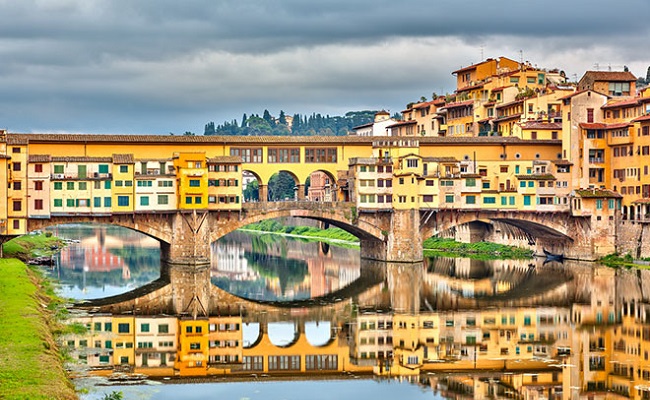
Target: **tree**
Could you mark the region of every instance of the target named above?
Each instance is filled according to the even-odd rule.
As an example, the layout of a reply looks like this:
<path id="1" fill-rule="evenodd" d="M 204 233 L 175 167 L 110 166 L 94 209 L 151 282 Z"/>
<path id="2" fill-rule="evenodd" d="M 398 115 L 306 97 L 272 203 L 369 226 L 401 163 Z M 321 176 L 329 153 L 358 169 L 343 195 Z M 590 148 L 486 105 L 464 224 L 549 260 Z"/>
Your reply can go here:
<path id="1" fill-rule="evenodd" d="M 205 135 L 215 135 L 215 126 L 214 122 L 211 121 L 205 125 L 204 134 Z"/>
<path id="2" fill-rule="evenodd" d="M 259 182 L 256 180 L 248 183 L 243 191 L 243 197 L 245 201 L 259 201 Z"/>
<path id="3" fill-rule="evenodd" d="M 265 120 L 256 116 L 252 116 L 248 118 L 247 123 L 248 127 L 247 128 L 248 135 L 253 136 L 265 136 L 271 134 L 272 129 L 268 122 Z"/>
<path id="4" fill-rule="evenodd" d="M 265 109 L 262 117 L 271 127 L 275 125 L 275 122 L 267 109 Z"/>
<path id="5" fill-rule="evenodd" d="M 647 70 L 645 81 L 646 84 L 650 84 L 650 65 Z"/>
<path id="6" fill-rule="evenodd" d="M 248 119 L 246 113 L 244 113 L 242 117 L 242 121 L 240 125 L 243 129 L 245 127 Z"/>
<path id="7" fill-rule="evenodd" d="M 281 109 L 278 120 L 279 124 L 287 125 L 287 123 L 285 114 L 286 113 L 282 110 Z"/>
<path id="8" fill-rule="evenodd" d="M 189 131 L 185 131 L 184 134 L 184 136 L 195 136 L 195 133 Z"/>
<path id="9" fill-rule="evenodd" d="M 297 186 L 293 178 L 289 173 L 282 171 L 272 176 L 269 181 L 268 186 L 268 199 L 272 201 L 293 200 L 295 196 L 294 188 Z"/>

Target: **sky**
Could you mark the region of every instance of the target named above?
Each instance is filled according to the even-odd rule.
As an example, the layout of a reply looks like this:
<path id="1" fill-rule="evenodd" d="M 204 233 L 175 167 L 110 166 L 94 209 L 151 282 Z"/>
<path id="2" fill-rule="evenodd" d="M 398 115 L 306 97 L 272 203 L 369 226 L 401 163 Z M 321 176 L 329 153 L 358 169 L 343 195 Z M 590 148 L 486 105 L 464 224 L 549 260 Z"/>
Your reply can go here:
<path id="1" fill-rule="evenodd" d="M 450 72 L 488 58 L 504 57 L 527 61 L 541 68 L 564 70 L 570 79 L 579 79 L 586 70 L 621 70 L 624 65 L 636 76 L 645 76 L 650 62 L 650 0 L 568 0 L 562 3 L 521 0 L 183 0 L 0 0 L 0 127 L 12 132 L 61 133 L 180 134 L 189 131 L 202 135 L 205 123 L 212 121 L 218 124 L 268 109 L 276 117 L 282 109 L 287 115 L 317 113 L 342 116 L 346 111 L 387 109 L 392 113 L 401 111 L 407 103 L 455 90 L 455 78 Z"/>

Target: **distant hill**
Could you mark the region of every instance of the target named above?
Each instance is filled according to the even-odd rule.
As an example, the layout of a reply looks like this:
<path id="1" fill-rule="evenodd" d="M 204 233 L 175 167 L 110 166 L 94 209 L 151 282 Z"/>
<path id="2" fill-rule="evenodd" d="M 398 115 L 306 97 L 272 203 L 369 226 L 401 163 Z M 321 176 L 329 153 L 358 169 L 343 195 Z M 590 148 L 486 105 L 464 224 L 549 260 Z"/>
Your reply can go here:
<path id="1" fill-rule="evenodd" d="M 210 122 L 205 125 L 204 135 L 234 135 L 251 136 L 274 135 L 317 136 L 347 135 L 353 127 L 372 122 L 376 111 L 351 111 L 342 116 L 333 116 L 314 113 L 308 116 L 299 114 L 287 117 L 282 110 L 277 118 L 272 116 L 266 109 L 262 116 L 255 114 L 248 116 L 244 114 L 240 123 L 237 119 L 215 126 L 214 122 Z"/>

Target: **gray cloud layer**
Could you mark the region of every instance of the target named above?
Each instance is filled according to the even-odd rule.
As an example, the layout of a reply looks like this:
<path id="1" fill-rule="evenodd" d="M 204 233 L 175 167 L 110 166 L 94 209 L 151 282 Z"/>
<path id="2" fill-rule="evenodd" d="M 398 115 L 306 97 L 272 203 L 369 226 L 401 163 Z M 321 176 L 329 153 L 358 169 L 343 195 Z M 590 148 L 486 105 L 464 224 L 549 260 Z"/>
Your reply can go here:
<path id="1" fill-rule="evenodd" d="M 239 118 L 243 112 L 261 112 L 265 108 L 276 114 L 283 108 L 287 113 L 338 113 L 362 108 L 399 110 L 408 102 L 435 92 L 453 91 L 454 81 L 450 71 L 480 60 L 482 45 L 484 57 L 508 56 L 516 59 L 522 49 L 524 58 L 542 67 L 563 69 L 579 76 L 596 63 L 629 66 L 634 74 L 643 75 L 650 62 L 647 40 L 650 36 L 647 20 L 650 4 L 647 0 L 625 0 L 617 2 L 574 0 L 561 5 L 506 1 L 359 1 L 249 0 L 223 1 L 44 0 L 0 1 L 0 89 L 0 125 L 15 131 L 58 131 L 159 133 L 192 131 L 201 132 L 204 122 Z"/>

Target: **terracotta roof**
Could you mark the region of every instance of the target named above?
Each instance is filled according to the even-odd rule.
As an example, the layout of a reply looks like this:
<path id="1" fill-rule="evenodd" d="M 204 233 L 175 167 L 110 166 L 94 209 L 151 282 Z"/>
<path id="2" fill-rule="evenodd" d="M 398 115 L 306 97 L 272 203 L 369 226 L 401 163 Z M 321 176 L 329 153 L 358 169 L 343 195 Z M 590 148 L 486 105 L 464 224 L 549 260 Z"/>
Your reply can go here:
<path id="1" fill-rule="evenodd" d="M 46 155 L 33 154 L 35 155 L 29 155 L 28 160 L 29 163 L 46 163 L 51 161 L 51 157 L 52 156 L 44 154 Z"/>
<path id="2" fill-rule="evenodd" d="M 422 160 L 428 162 L 439 162 L 443 163 L 447 162 L 452 163 L 458 162 L 458 160 L 454 157 L 422 157 Z"/>
<path id="3" fill-rule="evenodd" d="M 489 107 L 494 105 L 497 103 L 494 101 L 489 101 L 491 102 L 487 102 L 482 105 L 485 107 Z"/>
<path id="4" fill-rule="evenodd" d="M 523 175 L 514 175 L 520 180 L 556 180 L 556 177 L 551 174 L 527 174 Z"/>
<path id="5" fill-rule="evenodd" d="M 549 130 L 562 130 L 562 123 L 556 122 L 548 122 L 532 121 L 528 121 L 530 122 L 525 122 L 521 124 L 522 129 L 528 129 Z"/>
<path id="6" fill-rule="evenodd" d="M 650 204 L 650 198 L 641 198 L 643 199 L 638 199 L 631 202 L 634 204 Z"/>
<path id="7" fill-rule="evenodd" d="M 391 128 L 401 126 L 413 124 L 415 124 L 418 122 L 415 120 L 409 120 L 407 121 L 399 121 L 394 124 L 387 126 L 387 128 Z"/>
<path id="8" fill-rule="evenodd" d="M 412 106 L 414 107 L 411 108 L 416 109 L 423 108 L 432 105 L 434 105 L 435 101 L 427 101 L 429 102 L 418 103 Z"/>
<path id="9" fill-rule="evenodd" d="M 134 159 L 133 154 L 113 154 L 112 160 L 114 164 L 133 164 L 135 163 Z"/>
<path id="10" fill-rule="evenodd" d="M 230 164 L 238 164 L 242 163 L 242 158 L 239 156 L 214 156 L 216 157 L 208 158 L 206 163 L 210 164 L 214 164 L 218 163 L 225 164 L 223 163 Z"/>
<path id="11" fill-rule="evenodd" d="M 477 123 L 485 123 L 490 121 L 494 119 L 493 117 L 488 117 L 477 121 Z"/>
<path id="12" fill-rule="evenodd" d="M 9 134 L 7 134 L 6 141 L 8 145 L 25 145 L 29 143 L 30 142 L 26 139 L 28 138 L 21 137 L 17 137 L 13 135 Z"/>
<path id="13" fill-rule="evenodd" d="M 499 117 L 493 120 L 496 122 L 500 122 L 512 119 L 518 119 L 521 117 L 521 113 L 517 114 L 514 114 L 506 116 Z"/>
<path id="14" fill-rule="evenodd" d="M 510 102 L 497 105 L 496 108 L 502 108 L 506 107 L 520 103 L 523 103 L 523 100 L 515 100 Z"/>
<path id="15" fill-rule="evenodd" d="M 614 124 L 598 123 L 580 123 L 579 126 L 583 129 L 602 129 L 606 130 L 613 129 L 619 129 L 627 127 L 629 127 L 630 123 L 618 123 Z"/>
<path id="16" fill-rule="evenodd" d="M 639 122 L 650 121 L 650 114 L 645 115 L 634 119 L 630 122 Z"/>
<path id="17" fill-rule="evenodd" d="M 71 162 L 101 162 L 110 163 L 113 161 L 111 157 L 96 157 L 74 156 L 65 156 L 61 157 L 51 157 L 51 162 L 62 162 L 66 163 Z M 31 157 L 30 158 L 30 162 L 32 162 Z"/>
<path id="18" fill-rule="evenodd" d="M 566 96 L 559 98 L 558 100 L 562 101 L 563 100 L 567 100 L 575 96 L 589 91 L 596 94 L 604 96 L 608 98 L 611 97 L 607 95 L 593 90 L 587 89 L 583 89 L 585 90 L 579 90 L 572 93 Z"/>
<path id="19" fill-rule="evenodd" d="M 492 89 L 491 92 L 500 92 L 504 90 L 506 88 L 511 86 L 500 86 L 502 87 L 497 87 Z"/>
<path id="20" fill-rule="evenodd" d="M 9 156 L 5 154 L 0 154 L 0 159 L 4 159 L 7 160 L 11 159 L 11 156 Z"/>
<path id="21" fill-rule="evenodd" d="M 569 166 L 573 165 L 573 163 L 567 160 L 554 160 L 551 162 L 559 166 Z"/>
<path id="22" fill-rule="evenodd" d="M 461 173 L 461 177 L 464 178 L 482 178 L 482 175 L 478 174 L 470 173 Z"/>
<path id="23" fill-rule="evenodd" d="M 585 198 L 621 198 L 621 195 L 613 191 L 605 189 L 579 189 L 574 191 L 576 195 Z"/>
<path id="24" fill-rule="evenodd" d="M 476 83 L 465 86 L 456 90 L 457 93 L 460 92 L 477 88 L 480 88 L 484 86 L 484 83 L 482 82 L 476 82 Z"/>
<path id="25" fill-rule="evenodd" d="M 583 77 L 588 76 L 595 81 L 612 81 L 627 82 L 636 81 L 637 78 L 630 72 L 614 71 L 586 71 Z"/>
<path id="26" fill-rule="evenodd" d="M 608 109 L 622 107 L 630 107 L 634 106 L 639 105 L 639 99 L 628 99 L 621 101 L 611 100 L 606 104 L 601 107 L 601 109 Z"/>
<path id="27" fill-rule="evenodd" d="M 455 102 L 446 104 L 443 108 L 447 109 L 451 108 L 460 107 L 464 106 L 473 105 L 474 101 L 475 100 L 465 100 L 467 101 Z"/>

